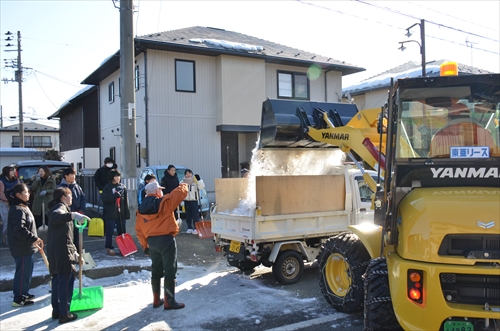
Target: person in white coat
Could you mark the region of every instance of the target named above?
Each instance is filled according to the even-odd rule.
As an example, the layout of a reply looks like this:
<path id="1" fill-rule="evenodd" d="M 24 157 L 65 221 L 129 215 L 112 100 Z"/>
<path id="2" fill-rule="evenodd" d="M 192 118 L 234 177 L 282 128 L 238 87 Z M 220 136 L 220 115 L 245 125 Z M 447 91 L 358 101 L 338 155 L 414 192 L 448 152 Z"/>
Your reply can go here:
<path id="1" fill-rule="evenodd" d="M 186 222 L 188 227 L 188 229 L 186 233 L 191 234 L 198 235 L 195 225 L 200 219 L 199 208 L 200 194 L 200 190 L 204 189 L 205 185 L 203 181 L 198 174 L 194 175 L 193 174 L 192 170 L 186 168 L 184 177 L 180 183 L 186 183 L 188 186 L 188 195 L 184 201 Z"/>

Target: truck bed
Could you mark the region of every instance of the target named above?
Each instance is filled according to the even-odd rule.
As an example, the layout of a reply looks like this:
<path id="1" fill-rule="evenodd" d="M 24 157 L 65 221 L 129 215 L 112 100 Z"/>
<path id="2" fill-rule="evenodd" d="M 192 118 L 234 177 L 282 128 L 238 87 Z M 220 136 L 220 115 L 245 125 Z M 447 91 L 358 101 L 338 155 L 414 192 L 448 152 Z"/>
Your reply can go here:
<path id="1" fill-rule="evenodd" d="M 211 213 L 212 232 L 227 240 L 266 242 L 323 237 L 328 237 L 338 232 L 346 230 L 351 221 L 351 210 L 345 210 L 345 174 L 339 170 L 339 174 L 331 175 L 285 176 L 258 176 L 253 180 L 238 178 L 216 179 L 215 184 L 217 202 Z"/>
<path id="2" fill-rule="evenodd" d="M 242 242 L 246 240 L 252 240 L 256 243 L 320 237 L 329 237 L 341 231 L 345 231 L 350 222 L 350 211 L 339 210 L 341 211 L 333 211 L 266 216 L 249 216 L 233 215 L 215 212 L 211 214 L 212 232 L 218 234 L 223 238 L 229 240 L 236 240 Z"/>

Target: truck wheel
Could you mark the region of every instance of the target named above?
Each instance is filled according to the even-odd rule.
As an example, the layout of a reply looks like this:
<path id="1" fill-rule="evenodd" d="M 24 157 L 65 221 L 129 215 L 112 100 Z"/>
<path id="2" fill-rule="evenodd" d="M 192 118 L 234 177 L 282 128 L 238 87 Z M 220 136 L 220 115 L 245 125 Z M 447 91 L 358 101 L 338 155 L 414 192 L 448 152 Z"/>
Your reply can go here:
<path id="1" fill-rule="evenodd" d="M 366 249 L 357 235 L 350 232 L 345 232 L 327 240 L 320 252 L 318 260 L 320 289 L 328 303 L 339 312 L 350 313 L 360 312 L 363 308 L 364 291 L 363 282 L 363 275 L 367 267 L 370 257 Z"/>
<path id="2" fill-rule="evenodd" d="M 403 331 L 396 319 L 392 305 L 389 286 L 387 264 L 385 258 L 376 258 L 371 261 L 364 276 L 365 295 L 364 306 L 364 331 L 387 330 L 394 330 Z"/>
<path id="3" fill-rule="evenodd" d="M 276 260 L 273 265 L 272 269 L 275 279 L 280 283 L 284 285 L 288 285 L 293 284 L 298 282 L 302 276 L 304 271 L 304 262 L 302 256 L 297 252 L 293 250 L 285 250 L 279 254 Z"/>

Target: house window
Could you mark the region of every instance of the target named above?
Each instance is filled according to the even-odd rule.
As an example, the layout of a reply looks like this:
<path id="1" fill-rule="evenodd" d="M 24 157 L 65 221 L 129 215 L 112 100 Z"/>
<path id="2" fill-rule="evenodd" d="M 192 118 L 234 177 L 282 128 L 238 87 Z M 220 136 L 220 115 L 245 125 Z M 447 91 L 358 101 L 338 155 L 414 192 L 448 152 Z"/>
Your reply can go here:
<path id="1" fill-rule="evenodd" d="M 136 65 L 135 68 L 135 90 L 138 91 L 140 87 L 140 83 L 139 76 L 140 72 L 139 71 L 139 65 Z"/>
<path id="2" fill-rule="evenodd" d="M 118 96 L 121 97 L 121 78 L 119 78 L 118 85 L 119 91 L 118 92 Z"/>
<path id="3" fill-rule="evenodd" d="M 11 146 L 14 147 L 20 147 L 20 136 L 12 136 L 12 141 Z M 24 146 L 25 148 L 29 147 L 33 147 L 32 145 L 31 136 L 26 136 L 25 134 L 24 139 Z"/>
<path id="4" fill-rule="evenodd" d="M 309 81 L 306 74 L 302 73 L 286 72 L 278 71 L 278 98 L 302 99 L 307 100 L 309 99 Z"/>
<path id="5" fill-rule="evenodd" d="M 185 92 L 195 92 L 195 62 L 193 61 L 179 60 L 175 60 L 175 79 L 176 91 Z"/>
<path id="6" fill-rule="evenodd" d="M 115 163 L 117 162 L 116 159 L 116 151 L 115 147 L 111 147 L 109 150 L 109 157 L 111 157 L 114 161 L 115 159 Z"/>
<path id="7" fill-rule="evenodd" d="M 39 148 L 51 148 L 52 146 L 51 141 L 51 137 L 49 136 L 33 136 L 32 139 L 32 147 Z"/>
<path id="8" fill-rule="evenodd" d="M 111 82 L 108 86 L 108 99 L 109 103 L 113 103 L 114 101 L 114 82 Z"/>

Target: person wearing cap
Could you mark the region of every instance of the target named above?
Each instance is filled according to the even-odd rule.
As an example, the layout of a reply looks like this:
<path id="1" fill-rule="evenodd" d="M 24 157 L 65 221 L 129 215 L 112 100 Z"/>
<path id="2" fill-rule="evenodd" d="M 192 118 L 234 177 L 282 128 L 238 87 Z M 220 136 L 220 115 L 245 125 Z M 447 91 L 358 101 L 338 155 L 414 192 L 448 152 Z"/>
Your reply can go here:
<path id="1" fill-rule="evenodd" d="M 138 206 L 140 205 L 146 196 L 145 186 L 141 189 L 140 190 L 138 196 Z M 147 174 L 144 179 L 145 185 L 146 185 L 154 181 L 156 181 L 156 176 L 153 174 Z"/>
<path id="2" fill-rule="evenodd" d="M 247 168 L 243 168 L 241 171 L 241 178 L 248 178 L 249 174 L 249 170 Z"/>
<path id="3" fill-rule="evenodd" d="M 117 166 L 114 161 L 112 157 L 106 157 L 104 160 L 104 165 L 97 170 L 94 175 L 94 179 L 96 186 L 100 193 L 102 193 L 103 188 L 107 185 L 109 181 L 108 176 L 109 176 L 109 172 L 113 169 L 117 169 Z"/>
<path id="4" fill-rule="evenodd" d="M 158 308 L 163 304 L 165 310 L 174 309 L 180 309 L 185 307 L 184 303 L 178 303 L 175 299 L 175 285 L 177 269 L 177 253 L 175 237 L 179 231 L 179 227 L 174 215 L 174 211 L 177 207 L 188 194 L 188 185 L 182 183 L 168 194 L 164 195 L 163 192 L 164 187 L 160 186 L 155 180 L 145 186 L 146 196 L 136 213 L 136 234 L 143 249 L 145 254 L 150 256 L 152 260 L 152 267 L 151 280 L 153 295 L 153 308 Z M 160 299 L 161 293 L 161 278 L 164 278 L 164 300 Z"/>
<path id="5" fill-rule="evenodd" d="M 120 182 L 121 178 L 120 171 L 112 169 L 109 173 L 109 183 L 102 189 L 103 211 L 103 218 L 105 222 L 105 247 L 107 250 L 108 255 L 115 255 L 112 243 L 112 238 L 114 231 L 115 224 L 116 224 L 118 236 L 126 232 L 125 220 L 130 219 L 130 214 L 128 200 L 128 195 L 126 187 Z M 118 211 L 117 202 L 118 197 L 120 200 L 120 211 Z"/>

